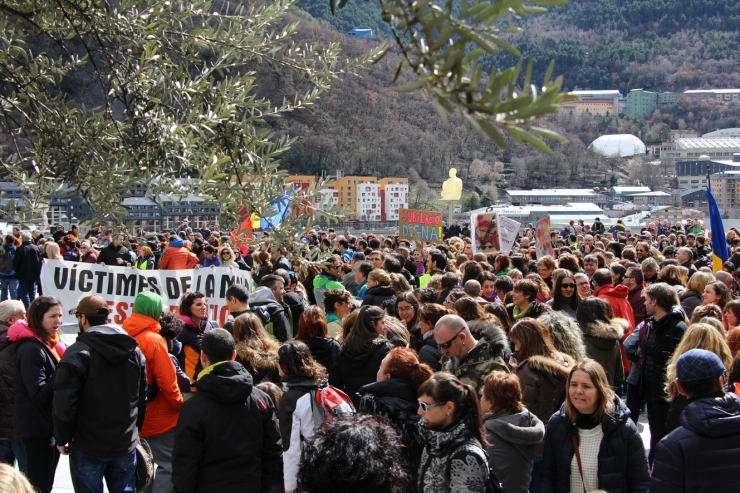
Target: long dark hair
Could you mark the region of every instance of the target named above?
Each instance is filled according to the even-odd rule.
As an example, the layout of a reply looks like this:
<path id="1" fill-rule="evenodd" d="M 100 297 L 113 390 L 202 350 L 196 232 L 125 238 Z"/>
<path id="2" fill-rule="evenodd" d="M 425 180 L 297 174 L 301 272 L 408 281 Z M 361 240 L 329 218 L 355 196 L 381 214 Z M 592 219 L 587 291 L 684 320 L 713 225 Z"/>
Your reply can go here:
<path id="1" fill-rule="evenodd" d="M 538 356 L 554 357 L 557 353 L 549 334 L 549 330 L 543 323 L 531 318 L 524 318 L 516 323 L 512 328 L 510 332 L 510 339 L 516 339 L 519 343 L 520 348 L 517 354 L 517 358 L 519 363 L 532 356 L 540 355 Z"/>
<path id="2" fill-rule="evenodd" d="M 383 319 L 385 314 L 381 308 L 374 306 L 367 305 L 360 308 L 356 321 L 352 329 L 345 339 L 340 351 L 341 352 L 347 351 L 353 354 L 359 354 L 363 353 L 373 346 L 377 340 L 382 339 L 373 326 L 376 322 Z"/>
<path id="3" fill-rule="evenodd" d="M 501 323 L 501 325 L 508 336 L 511 328 L 511 321 L 508 312 L 505 307 L 502 303 L 493 302 L 488 305 L 485 309 L 485 311 L 497 317 Z"/>
<path id="4" fill-rule="evenodd" d="M 419 315 L 419 311 L 420 305 L 418 300 L 412 291 L 408 291 L 396 297 L 395 308 L 398 314 L 398 302 L 406 302 L 414 307 L 414 316 L 410 323 L 408 324 L 407 329 L 410 331 L 414 330 L 418 330 Z"/>
<path id="5" fill-rule="evenodd" d="M 476 390 L 472 386 L 464 384 L 453 375 L 445 372 L 440 372 L 433 375 L 419 387 L 417 394 L 420 397 L 425 395 L 429 396 L 436 402 L 451 402 L 455 404 L 454 421 L 464 421 L 469 430 L 485 449 L 489 445 L 486 439 L 483 420 L 483 415 Z"/>
<path id="6" fill-rule="evenodd" d="M 46 313 L 52 308 L 56 306 L 62 306 L 62 302 L 53 296 L 39 296 L 30 304 L 26 313 L 26 319 L 29 327 L 35 336 L 49 344 L 49 334 L 47 334 L 43 327 L 43 320 Z"/>
<path id="7" fill-rule="evenodd" d="M 309 348 L 305 343 L 298 341 L 287 341 L 278 349 L 278 363 L 280 367 L 285 375 L 300 375 L 308 377 L 318 382 L 320 382 L 326 379 L 326 369 L 319 363 L 314 358 Z"/>
<path id="8" fill-rule="evenodd" d="M 581 303 L 576 314 L 577 321 L 583 333 L 588 334 L 590 325 L 597 322 L 609 323 L 614 317 L 614 313 L 610 304 L 606 300 L 590 296 Z"/>
<path id="9" fill-rule="evenodd" d="M 553 303 L 553 307 L 557 306 L 563 297 L 561 291 L 562 284 L 564 279 L 568 278 L 572 279 L 574 284 L 576 283 L 574 276 L 574 274 L 569 271 L 566 273 L 562 273 L 557 278 L 552 293 Z M 575 310 L 577 310 L 582 301 L 576 286 L 573 290 L 573 294 L 570 300 L 570 307 Z"/>

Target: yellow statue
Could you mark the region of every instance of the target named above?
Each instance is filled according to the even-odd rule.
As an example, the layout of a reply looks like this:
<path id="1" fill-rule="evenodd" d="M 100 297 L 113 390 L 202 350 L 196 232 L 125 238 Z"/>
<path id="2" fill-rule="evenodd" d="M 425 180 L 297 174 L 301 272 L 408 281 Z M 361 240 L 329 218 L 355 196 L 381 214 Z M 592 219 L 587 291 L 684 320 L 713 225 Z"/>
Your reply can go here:
<path id="1" fill-rule="evenodd" d="M 461 179 L 456 177 L 456 168 L 451 168 L 449 172 L 449 179 L 443 182 L 441 194 L 441 199 L 447 201 L 455 201 L 461 199 L 463 184 Z"/>

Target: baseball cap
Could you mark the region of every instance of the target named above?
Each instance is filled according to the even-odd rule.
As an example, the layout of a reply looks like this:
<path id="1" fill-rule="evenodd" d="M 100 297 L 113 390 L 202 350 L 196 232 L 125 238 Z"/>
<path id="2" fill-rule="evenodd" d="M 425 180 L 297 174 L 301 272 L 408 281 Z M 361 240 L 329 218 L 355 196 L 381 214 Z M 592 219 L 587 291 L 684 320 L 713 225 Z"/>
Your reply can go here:
<path id="1" fill-rule="evenodd" d="M 110 313 L 108 305 L 105 299 L 100 296 L 92 295 L 80 299 L 76 308 L 69 311 L 69 314 L 74 315 L 81 314 L 90 317 L 95 317 L 109 314 Z"/>
<path id="2" fill-rule="evenodd" d="M 720 358 L 714 353 L 707 350 L 694 348 L 688 351 L 679 357 L 676 366 L 676 371 L 679 381 L 684 382 L 689 382 L 716 378 L 724 374 L 726 370 Z"/>

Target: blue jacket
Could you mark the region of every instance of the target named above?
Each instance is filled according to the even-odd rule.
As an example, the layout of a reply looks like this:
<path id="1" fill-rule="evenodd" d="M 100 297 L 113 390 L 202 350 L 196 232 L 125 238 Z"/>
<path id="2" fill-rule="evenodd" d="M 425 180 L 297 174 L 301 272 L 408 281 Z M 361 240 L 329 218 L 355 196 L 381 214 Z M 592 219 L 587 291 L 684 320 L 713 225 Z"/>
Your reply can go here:
<path id="1" fill-rule="evenodd" d="M 204 268 L 213 266 L 215 267 L 219 267 L 220 263 L 216 255 L 213 258 L 209 259 L 204 257 L 203 262 L 201 265 Z"/>
<path id="2" fill-rule="evenodd" d="M 9 260 L 9 267 L 11 268 L 10 272 L 4 273 L 0 271 L 0 279 L 4 279 L 8 280 L 11 279 L 15 279 L 15 272 L 13 268 L 13 259 L 16 253 L 16 246 L 12 243 L 6 243 L 8 242 L 2 244 L 0 248 L 0 256 L 5 256 L 7 253 Z"/>
<path id="3" fill-rule="evenodd" d="M 738 475 L 738 458 L 740 458 L 740 397 L 733 394 L 718 393 L 708 397 L 690 401 L 680 418 L 681 426 L 662 439 L 657 446 L 650 485 L 650 492 L 656 493 L 701 492 L 723 493 L 740 491 L 740 475 Z"/>
<path id="4" fill-rule="evenodd" d="M 611 493 L 638 493 L 647 492 L 650 478 L 644 444 L 636 426 L 629 417 L 629 411 L 621 400 L 615 396 L 613 416 L 606 415 L 602 421 L 603 436 L 598 454 L 598 487 Z M 569 493 L 571 464 L 575 453 L 571 435 L 578 437 L 578 430 L 565 413 L 563 404 L 560 411 L 553 414 L 546 427 L 544 455 L 540 480 L 540 493 Z"/>

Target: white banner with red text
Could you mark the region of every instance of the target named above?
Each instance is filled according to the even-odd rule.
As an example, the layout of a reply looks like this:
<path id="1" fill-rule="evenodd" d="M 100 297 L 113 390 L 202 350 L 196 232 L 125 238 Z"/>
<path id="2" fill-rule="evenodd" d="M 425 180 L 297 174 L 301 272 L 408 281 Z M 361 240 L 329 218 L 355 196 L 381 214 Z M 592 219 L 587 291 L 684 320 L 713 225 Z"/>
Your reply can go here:
<path id="1" fill-rule="evenodd" d="M 216 321 L 221 327 L 229 314 L 225 297 L 226 290 L 233 284 L 242 284 L 252 291 L 253 281 L 249 272 L 225 267 L 178 270 L 141 270 L 131 267 L 110 266 L 57 260 L 47 260 L 41 270 L 41 284 L 44 295 L 54 296 L 63 302 L 64 323 L 76 323 L 75 316 L 67 313 L 75 307 L 81 298 L 91 295 L 99 295 L 106 299 L 111 309 L 109 322 L 120 324 L 131 314 L 134 301 L 138 293 L 144 291 L 153 291 L 163 298 L 163 310 L 177 312 L 181 296 L 188 291 L 201 291 L 207 299 L 209 308 L 208 319 Z"/>

